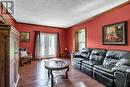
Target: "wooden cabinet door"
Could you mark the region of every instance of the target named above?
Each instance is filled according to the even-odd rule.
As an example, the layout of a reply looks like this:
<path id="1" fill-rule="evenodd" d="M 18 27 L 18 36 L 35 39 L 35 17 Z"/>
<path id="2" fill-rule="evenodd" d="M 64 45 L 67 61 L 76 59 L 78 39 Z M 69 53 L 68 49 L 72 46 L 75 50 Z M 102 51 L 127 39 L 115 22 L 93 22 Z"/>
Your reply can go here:
<path id="1" fill-rule="evenodd" d="M 5 87 L 5 81 L 4 83 L 5 80 L 5 76 L 4 78 L 5 74 L 5 54 L 6 50 L 5 49 L 6 45 L 5 40 L 3 37 L 0 37 L 0 87 Z"/>
<path id="2" fill-rule="evenodd" d="M 18 43 L 18 39 L 13 37 L 10 37 L 10 87 L 14 87 L 16 85 L 18 78 L 19 74 L 18 74 L 19 60 L 19 52 Z"/>
<path id="3" fill-rule="evenodd" d="M 15 59 L 14 68 L 14 80 L 16 84 L 19 77 L 18 69 L 19 67 L 19 49 L 18 42 L 19 44 L 18 39 L 15 39 L 14 44 L 15 48 L 14 49 L 14 61 Z"/>
<path id="4" fill-rule="evenodd" d="M 10 87 L 14 87 L 15 83 L 15 77 L 14 79 L 15 75 L 14 77 L 15 69 L 15 61 L 14 56 L 15 58 L 14 52 L 15 54 L 15 48 L 14 50 L 15 46 L 15 42 L 14 44 L 15 40 L 15 39 L 11 37 L 10 38 Z"/>

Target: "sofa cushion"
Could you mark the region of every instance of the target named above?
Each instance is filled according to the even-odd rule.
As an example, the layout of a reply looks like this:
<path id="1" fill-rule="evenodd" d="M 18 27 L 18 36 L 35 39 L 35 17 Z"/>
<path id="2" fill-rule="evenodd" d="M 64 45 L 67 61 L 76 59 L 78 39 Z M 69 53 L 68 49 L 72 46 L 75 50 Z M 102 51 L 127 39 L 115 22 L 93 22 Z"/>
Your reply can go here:
<path id="1" fill-rule="evenodd" d="M 82 48 L 82 50 L 80 50 L 80 53 L 90 53 L 92 50 L 92 48 Z"/>
<path id="2" fill-rule="evenodd" d="M 82 50 L 80 52 L 82 57 L 86 59 L 89 59 L 90 53 L 91 55 L 92 48 L 82 48 Z"/>
<path id="3" fill-rule="evenodd" d="M 130 52 L 126 51 L 114 50 L 110 51 L 107 51 L 106 58 L 119 59 L 117 60 L 124 58 L 130 58 Z"/>
<path id="4" fill-rule="evenodd" d="M 130 66 L 130 58 L 128 59 L 120 59 L 116 64 L 116 66 L 122 66 L 123 65 Z"/>
<path id="5" fill-rule="evenodd" d="M 100 49 L 96 48 L 92 50 L 91 54 L 89 59 L 92 61 L 96 61 L 97 62 L 102 63 L 105 57 L 106 51 L 105 49 Z"/>
<path id="6" fill-rule="evenodd" d="M 97 62 L 102 63 L 104 59 L 104 57 L 99 55 L 95 55 L 91 56 L 90 60 L 92 61 L 96 61 Z"/>
<path id="7" fill-rule="evenodd" d="M 122 65 L 123 66 L 117 66 L 112 68 L 112 71 L 119 71 L 127 73 L 130 73 L 130 66 L 126 66 Z"/>
<path id="8" fill-rule="evenodd" d="M 86 65 L 88 65 L 93 66 L 100 63 L 97 63 L 99 62 L 93 61 L 87 60 L 89 61 L 86 60 L 81 62 L 83 63 L 81 64 Z"/>
<path id="9" fill-rule="evenodd" d="M 75 58 L 74 57 L 73 62 L 81 63 L 84 59 L 82 58 Z"/>
<path id="10" fill-rule="evenodd" d="M 93 72 L 97 72 L 101 74 L 102 76 L 106 76 L 110 78 L 114 78 L 114 73 L 111 68 L 106 68 L 101 65 L 94 65 L 93 70 Z"/>
<path id="11" fill-rule="evenodd" d="M 107 68 L 101 65 L 94 65 L 95 68 L 102 70 L 109 73 L 113 74 L 112 68 L 110 67 Z"/>
<path id="12" fill-rule="evenodd" d="M 110 68 L 108 67 L 113 68 L 115 66 L 118 61 L 117 59 L 107 58 L 105 58 L 103 64 L 103 66 L 106 68 Z"/>
<path id="13" fill-rule="evenodd" d="M 89 57 L 89 53 L 81 53 L 81 57 L 85 58 L 86 59 L 90 58 Z"/>
<path id="14" fill-rule="evenodd" d="M 83 49 L 79 51 L 81 52 L 75 52 L 71 55 L 73 55 L 73 58 L 77 58 L 78 57 L 86 59 L 89 59 L 90 54 L 92 50 L 92 48 L 81 48 Z"/>
<path id="15" fill-rule="evenodd" d="M 100 74 L 100 76 L 109 78 L 110 80 L 110 78 L 114 79 L 114 74 L 112 73 L 107 72 L 100 69 L 94 67 L 93 70 L 93 74 L 98 73 Z"/>
<path id="16" fill-rule="evenodd" d="M 112 51 L 107 51 L 106 57 L 105 58 L 103 62 L 103 66 L 106 68 L 111 67 L 111 68 L 117 65 L 120 65 L 116 63 L 120 60 L 118 59 L 129 58 L 130 57 L 130 53 L 128 51 L 124 51 L 114 50 Z"/>
<path id="17" fill-rule="evenodd" d="M 81 53 L 79 52 L 74 52 L 73 54 L 73 58 L 81 57 Z"/>
<path id="18" fill-rule="evenodd" d="M 106 51 L 108 50 L 105 49 L 96 48 L 92 50 L 92 54 L 104 56 L 106 55 Z"/>

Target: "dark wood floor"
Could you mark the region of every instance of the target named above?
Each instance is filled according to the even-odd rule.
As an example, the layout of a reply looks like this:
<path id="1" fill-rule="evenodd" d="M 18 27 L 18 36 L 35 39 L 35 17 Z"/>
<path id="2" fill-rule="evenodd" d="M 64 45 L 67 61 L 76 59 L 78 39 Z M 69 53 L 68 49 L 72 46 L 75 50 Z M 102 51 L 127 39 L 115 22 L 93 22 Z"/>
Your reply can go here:
<path id="1" fill-rule="evenodd" d="M 41 61 L 33 61 L 31 62 L 33 63 L 29 64 L 24 65 L 26 66 L 20 67 L 19 74 L 20 72 L 20 78 L 19 82 L 18 87 L 51 87 L 51 83 L 49 79 L 48 80 L 47 71 L 44 66 L 44 60 L 39 60 Z M 95 80 L 83 73 L 79 71 L 74 68 L 73 67 L 70 62 L 70 60 L 66 60 L 70 63 L 70 71 L 69 69 L 68 75 L 69 79 L 63 79 L 60 77 L 55 78 L 55 83 L 53 87 L 106 87 L 104 86 L 103 85 L 99 83 Z"/>

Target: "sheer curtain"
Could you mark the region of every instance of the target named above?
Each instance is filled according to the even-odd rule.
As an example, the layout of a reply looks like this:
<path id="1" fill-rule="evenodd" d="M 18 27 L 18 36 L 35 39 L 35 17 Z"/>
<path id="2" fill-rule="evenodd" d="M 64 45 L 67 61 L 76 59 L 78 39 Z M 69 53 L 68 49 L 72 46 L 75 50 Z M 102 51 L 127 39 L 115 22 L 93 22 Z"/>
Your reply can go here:
<path id="1" fill-rule="evenodd" d="M 34 53 L 34 59 L 37 60 L 44 58 L 59 57 L 60 55 L 60 47 L 59 34 L 55 33 L 43 33 L 39 31 L 35 31 L 34 46 L 34 50 L 33 55 Z"/>
<path id="2" fill-rule="evenodd" d="M 79 39 L 78 38 L 79 42 L 79 48 L 78 46 L 79 50 L 79 51 L 83 49 L 81 48 L 85 48 L 85 30 L 80 30 L 79 33 L 78 37 Z"/>
<path id="3" fill-rule="evenodd" d="M 41 59 L 40 53 L 41 55 L 40 50 L 40 41 L 41 43 L 40 35 L 40 31 L 35 31 L 34 42 L 34 53 L 33 51 L 34 56 L 34 60 L 38 60 Z"/>
<path id="4" fill-rule="evenodd" d="M 41 57 L 44 58 L 57 57 L 57 54 L 59 57 L 59 45 L 58 34 L 52 33 L 41 33 L 40 40 L 41 40 L 40 45 L 40 49 Z"/>
<path id="5" fill-rule="evenodd" d="M 75 32 L 75 51 L 79 51 L 83 48 L 85 48 L 85 29 L 81 29 L 83 30 L 79 30 Z"/>

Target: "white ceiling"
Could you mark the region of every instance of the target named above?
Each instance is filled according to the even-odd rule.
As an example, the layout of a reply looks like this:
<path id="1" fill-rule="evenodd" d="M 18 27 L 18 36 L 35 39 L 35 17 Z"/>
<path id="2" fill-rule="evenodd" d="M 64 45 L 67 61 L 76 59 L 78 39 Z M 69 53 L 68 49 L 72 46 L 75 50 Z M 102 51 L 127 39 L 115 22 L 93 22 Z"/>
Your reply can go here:
<path id="1" fill-rule="evenodd" d="M 36 24 L 50 26 L 56 27 L 67 28 L 85 20 L 89 19 L 89 18 L 94 16 L 105 11 L 121 4 L 129 0 L 15 0 L 15 11 L 14 15 L 13 15 L 16 20 L 16 21 L 26 23 Z"/>

